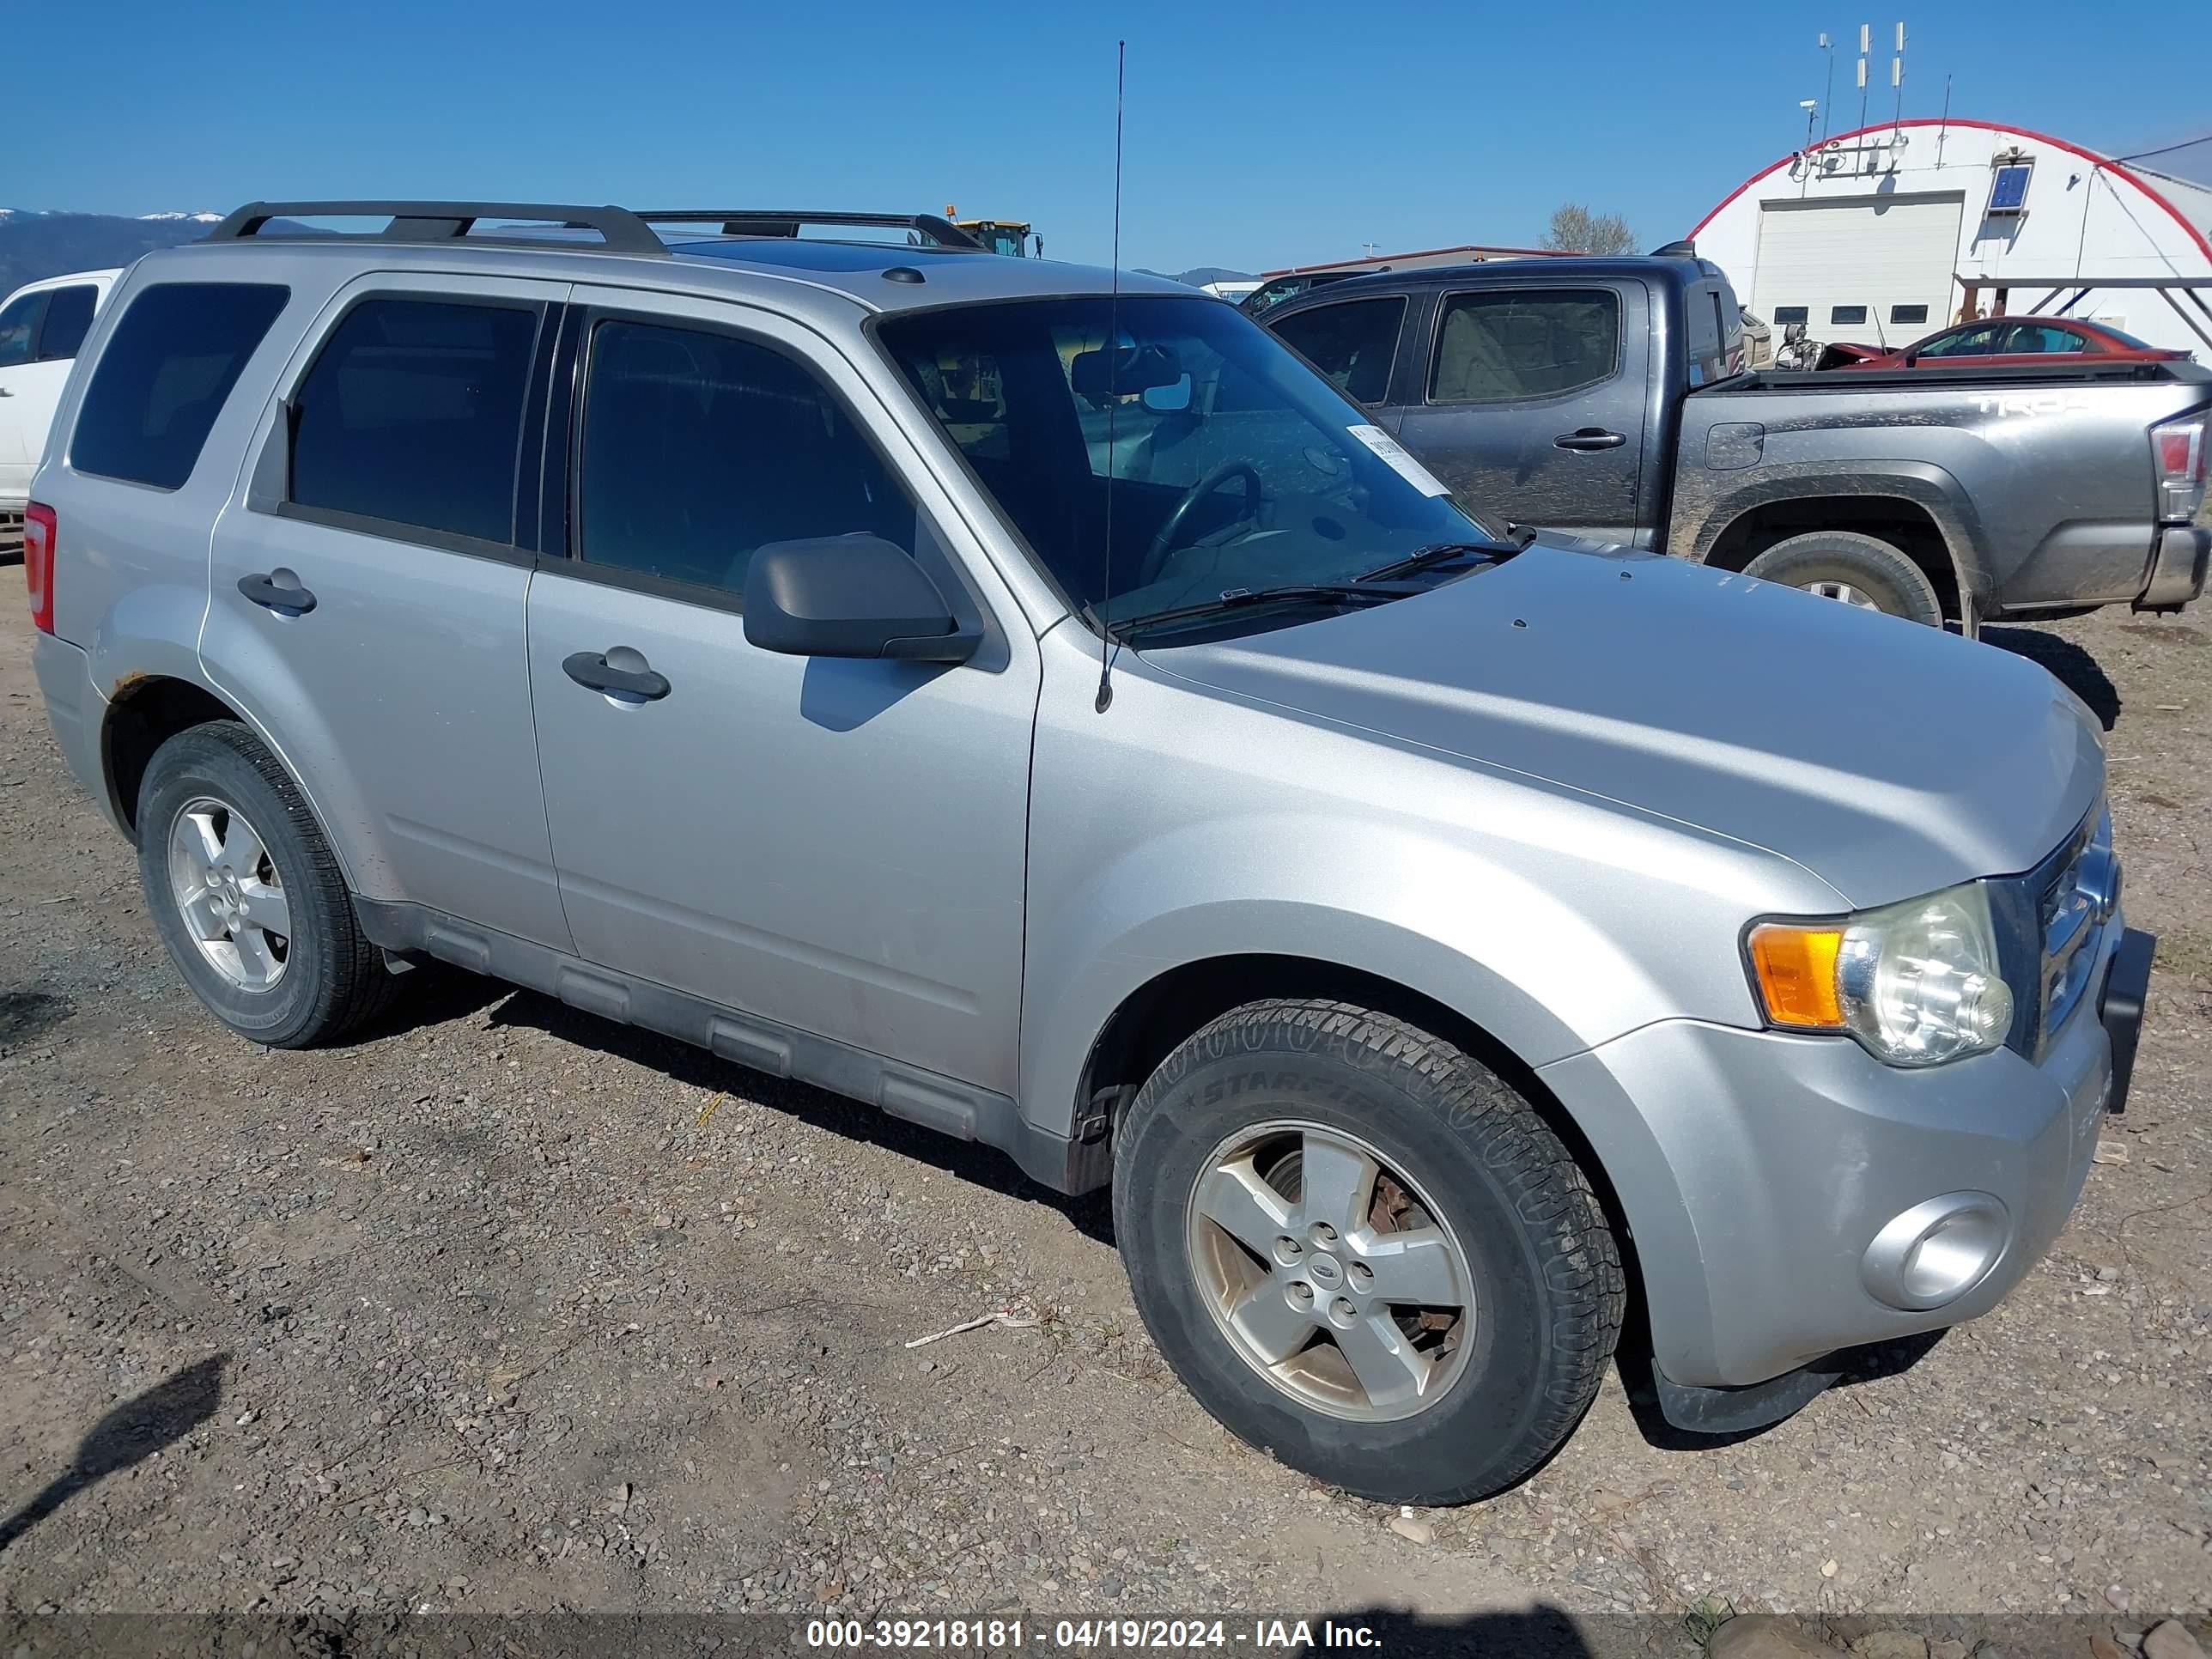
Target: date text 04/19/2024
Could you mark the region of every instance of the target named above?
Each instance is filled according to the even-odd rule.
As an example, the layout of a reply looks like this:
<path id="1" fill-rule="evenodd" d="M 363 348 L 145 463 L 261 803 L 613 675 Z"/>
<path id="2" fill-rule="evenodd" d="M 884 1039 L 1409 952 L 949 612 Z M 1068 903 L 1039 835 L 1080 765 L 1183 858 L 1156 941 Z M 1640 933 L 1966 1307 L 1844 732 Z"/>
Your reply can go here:
<path id="1" fill-rule="evenodd" d="M 1061 1619 L 1048 1624 L 1017 1618 L 917 1620 L 814 1620 L 805 1626 L 806 1645 L 816 1649 L 1012 1651 L 1029 1647 L 1073 1651 L 1224 1650 L 1310 1651 L 1315 1649 L 1374 1649 L 1382 1645 L 1379 1636 L 1365 1626 L 1330 1620 L 1256 1620 L 1240 1624 L 1219 1619 Z"/>

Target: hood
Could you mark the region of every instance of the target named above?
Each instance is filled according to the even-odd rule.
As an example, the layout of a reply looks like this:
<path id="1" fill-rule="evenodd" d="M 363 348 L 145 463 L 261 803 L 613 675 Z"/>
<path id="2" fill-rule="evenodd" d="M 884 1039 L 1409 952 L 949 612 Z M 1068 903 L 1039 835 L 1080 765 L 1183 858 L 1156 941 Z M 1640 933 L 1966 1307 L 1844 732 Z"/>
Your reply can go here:
<path id="1" fill-rule="evenodd" d="M 1510 561 L 1413 598 L 1236 641 L 1145 652 L 1146 662 L 1188 680 L 1656 813 L 1794 860 L 1862 908 L 2033 866 L 2079 823 L 2103 787 L 2102 739 L 2085 706 L 2039 665 L 1995 647 L 1770 583 L 1649 554 L 1582 552 L 1539 542 Z"/>

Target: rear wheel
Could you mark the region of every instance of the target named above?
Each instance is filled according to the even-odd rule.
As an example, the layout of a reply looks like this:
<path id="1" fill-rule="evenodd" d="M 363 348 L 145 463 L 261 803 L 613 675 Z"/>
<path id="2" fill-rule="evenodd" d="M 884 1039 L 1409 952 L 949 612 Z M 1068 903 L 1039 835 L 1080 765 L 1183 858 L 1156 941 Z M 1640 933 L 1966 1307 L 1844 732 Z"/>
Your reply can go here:
<path id="1" fill-rule="evenodd" d="M 1237 1434 L 1305 1473 L 1364 1496 L 1392 1502 L 1454 1503 L 1491 1495 L 1524 1478 L 1565 1440 L 1594 1398 L 1619 1329 L 1625 1291 L 1616 1244 L 1581 1169 L 1525 1098 L 1458 1048 L 1395 1018 L 1338 1002 L 1255 1003 L 1217 1019 L 1175 1051 L 1140 1091 L 1116 1138 L 1115 1228 L 1139 1309 L 1156 1343 L 1199 1400 Z"/>
<path id="2" fill-rule="evenodd" d="M 1763 551 L 1747 566 L 1745 574 L 1930 626 L 1942 625 L 1940 598 L 1929 577 L 1893 544 L 1871 535 L 1849 531 L 1821 531 L 1790 538 Z"/>
<path id="3" fill-rule="evenodd" d="M 362 936 L 344 881 L 321 831 L 283 767 L 242 724 L 219 721 L 191 728 L 166 741 L 150 759 L 143 781 L 136 818 L 141 877 L 150 914 L 173 961 L 200 1000 L 234 1032 L 271 1047 L 301 1048 L 337 1037 L 386 1005 L 393 982 L 375 948 Z"/>

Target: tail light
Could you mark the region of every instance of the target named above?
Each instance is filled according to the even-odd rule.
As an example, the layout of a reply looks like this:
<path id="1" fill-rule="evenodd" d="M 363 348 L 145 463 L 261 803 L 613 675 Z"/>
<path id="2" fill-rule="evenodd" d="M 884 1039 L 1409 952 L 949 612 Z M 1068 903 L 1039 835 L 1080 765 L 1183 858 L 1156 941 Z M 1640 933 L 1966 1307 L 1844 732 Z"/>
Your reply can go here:
<path id="1" fill-rule="evenodd" d="M 2186 523 L 2194 518 L 2203 502 L 2206 481 L 2206 416 L 2201 414 L 2154 427 L 2150 434 L 2158 492 L 2159 516 L 2163 522 Z"/>
<path id="2" fill-rule="evenodd" d="M 32 620 L 38 629 L 50 635 L 54 632 L 53 586 L 54 558 L 58 523 L 54 509 L 33 501 L 26 508 L 24 538 L 24 562 Z"/>

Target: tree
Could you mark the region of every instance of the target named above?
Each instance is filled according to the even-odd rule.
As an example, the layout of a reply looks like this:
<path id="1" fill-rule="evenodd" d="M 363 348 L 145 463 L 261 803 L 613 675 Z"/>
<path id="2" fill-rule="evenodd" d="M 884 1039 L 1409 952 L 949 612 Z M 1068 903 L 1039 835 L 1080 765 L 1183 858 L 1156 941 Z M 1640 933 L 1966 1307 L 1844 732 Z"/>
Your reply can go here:
<path id="1" fill-rule="evenodd" d="M 1624 219 L 1617 214 L 1594 215 L 1583 204 L 1570 203 L 1555 209 L 1540 246 L 1548 251 L 1607 255 L 1626 253 L 1633 250 L 1637 240 Z"/>

